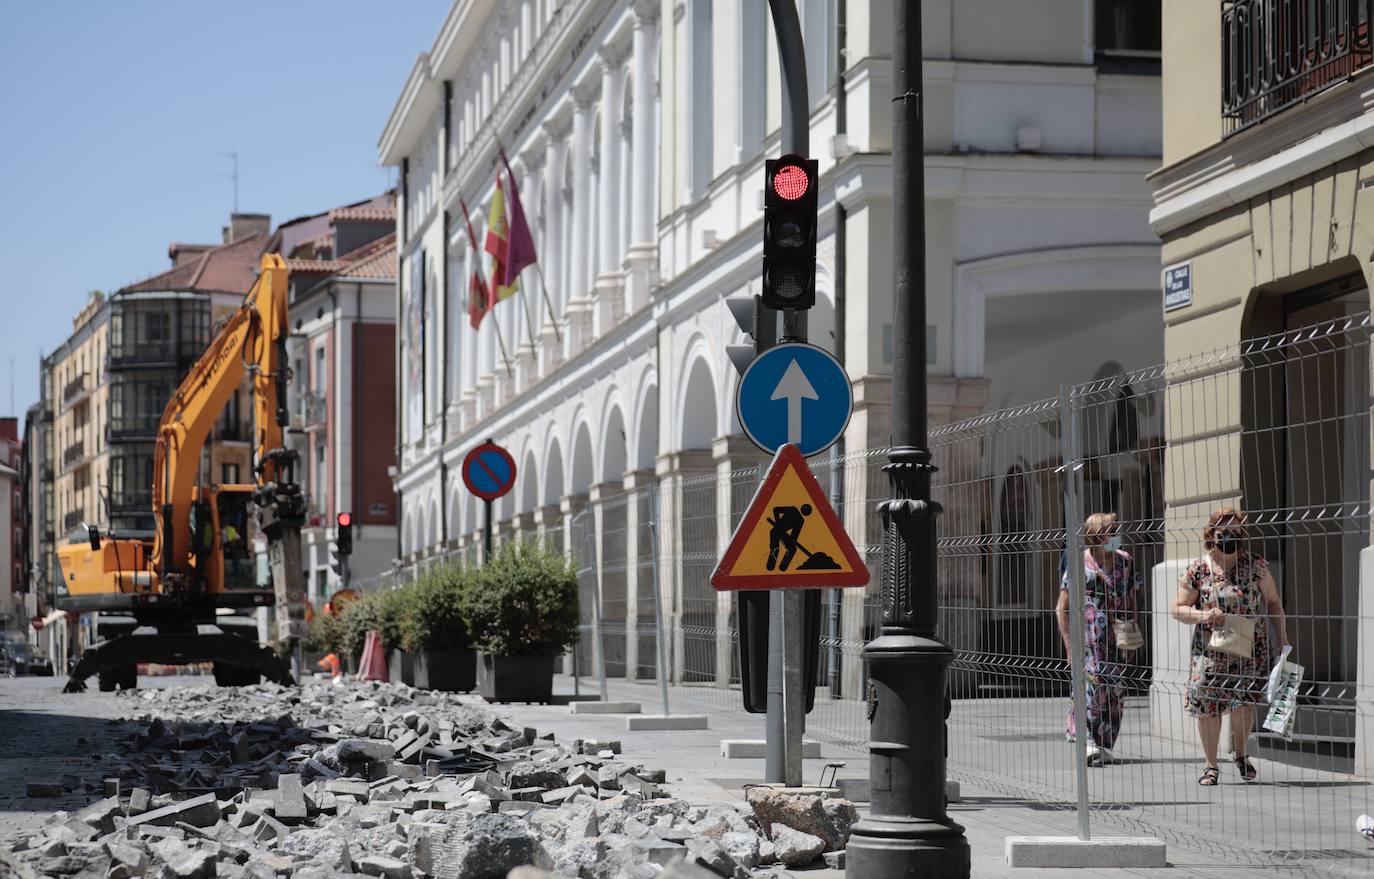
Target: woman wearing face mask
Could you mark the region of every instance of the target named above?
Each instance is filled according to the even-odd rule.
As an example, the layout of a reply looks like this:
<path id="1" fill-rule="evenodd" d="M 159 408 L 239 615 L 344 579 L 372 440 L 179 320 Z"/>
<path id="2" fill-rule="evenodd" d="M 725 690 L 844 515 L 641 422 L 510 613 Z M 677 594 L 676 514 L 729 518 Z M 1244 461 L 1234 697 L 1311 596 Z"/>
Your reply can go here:
<path id="1" fill-rule="evenodd" d="M 1288 643 L 1283 605 L 1265 559 L 1244 548 L 1246 519 L 1244 514 L 1228 507 L 1213 512 L 1203 533 L 1206 554 L 1191 563 L 1180 580 L 1173 617 L 1194 626 L 1185 707 L 1198 721 L 1199 734 L 1207 765 L 1197 783 L 1210 787 L 1219 783 L 1218 753 L 1222 716 L 1230 713 L 1235 766 L 1243 782 L 1255 780 L 1258 771 L 1246 755 L 1247 740 L 1254 723 L 1255 706 L 1262 703 L 1271 663 L 1271 647 L 1264 615 L 1266 608 L 1281 648 Z M 1255 623 L 1252 649 L 1248 658 L 1208 648 L 1211 632 L 1224 626 L 1227 614 L 1244 616 Z"/>
<path id="2" fill-rule="evenodd" d="M 1084 652 L 1083 657 L 1086 692 L 1085 704 L 1090 738 L 1086 751 L 1088 765 L 1099 766 L 1109 761 L 1121 726 L 1125 693 L 1123 681 L 1127 652 L 1118 648 L 1112 625 L 1115 620 L 1134 620 L 1136 593 L 1139 585 L 1133 571 L 1131 556 L 1122 549 L 1114 513 L 1094 513 L 1085 522 L 1083 563 L 1084 575 Z M 1066 655 L 1072 656 L 1069 608 L 1071 579 L 1066 569 L 1062 578 L 1056 616 Z M 1073 708 L 1070 704 L 1066 724 L 1066 734 L 1069 741 L 1074 741 L 1077 733 Z"/>

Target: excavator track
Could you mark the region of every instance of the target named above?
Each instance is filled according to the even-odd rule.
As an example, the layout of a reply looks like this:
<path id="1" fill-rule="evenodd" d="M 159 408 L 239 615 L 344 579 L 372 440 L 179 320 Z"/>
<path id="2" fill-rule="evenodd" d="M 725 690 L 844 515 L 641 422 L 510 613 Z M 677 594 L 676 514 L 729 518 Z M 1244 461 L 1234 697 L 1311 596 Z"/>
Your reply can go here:
<path id="1" fill-rule="evenodd" d="M 201 625 L 192 630 L 160 631 L 153 627 L 143 627 L 96 644 L 85 650 L 72 672 L 64 689 L 67 693 L 85 692 L 87 678 L 102 673 L 114 680 L 127 681 L 127 670 L 138 663 L 185 664 L 208 662 L 240 668 L 282 685 L 295 685 L 289 665 L 270 648 L 254 640 L 213 625 Z"/>

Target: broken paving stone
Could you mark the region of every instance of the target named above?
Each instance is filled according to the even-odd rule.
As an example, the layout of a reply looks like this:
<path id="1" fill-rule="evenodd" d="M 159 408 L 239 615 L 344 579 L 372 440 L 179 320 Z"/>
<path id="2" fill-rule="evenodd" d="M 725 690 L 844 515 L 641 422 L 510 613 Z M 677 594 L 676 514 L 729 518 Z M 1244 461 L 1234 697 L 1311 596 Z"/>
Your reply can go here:
<path id="1" fill-rule="evenodd" d="M 306 800 L 302 789 L 300 776 L 295 774 L 284 774 L 279 776 L 275 802 L 275 818 L 284 823 L 298 823 L 305 820 L 307 816 Z"/>
<path id="2" fill-rule="evenodd" d="M 115 828 L 115 815 L 124 815 L 122 807 L 117 796 L 110 796 L 105 799 L 95 802 L 76 813 L 75 817 L 79 820 L 104 833 L 112 832 Z"/>
<path id="3" fill-rule="evenodd" d="M 370 876 L 386 877 L 384 879 L 410 879 L 412 872 L 410 865 L 395 858 L 378 855 L 370 855 L 359 858 L 355 865 L 357 871 Z"/>
<path id="4" fill-rule="evenodd" d="M 338 744 L 338 759 L 345 763 L 368 762 L 383 762 L 390 761 L 395 755 L 395 750 L 391 743 L 366 739 L 352 739 L 343 741 Z"/>
<path id="5" fill-rule="evenodd" d="M 796 830 L 784 824 L 776 823 L 772 826 L 772 844 L 776 852 L 776 858 L 786 867 L 799 867 L 808 865 L 821 855 L 825 847 L 825 841 L 819 837 Z"/>
<path id="6" fill-rule="evenodd" d="M 765 787 L 749 787 L 746 792 L 746 798 L 757 819 L 770 834 L 773 825 L 781 824 L 822 839 L 825 844 L 825 852 L 843 849 L 848 840 L 851 826 L 858 820 L 857 810 L 851 801 L 836 797 L 828 797 L 817 794 L 785 792 Z"/>
<path id="7" fill-rule="evenodd" d="M 170 826 L 179 822 L 183 822 L 198 827 L 208 827 L 218 822 L 222 815 L 215 795 L 208 793 L 168 805 L 139 815 L 130 819 L 128 824 L 136 826 L 147 824 L 162 826 Z"/>

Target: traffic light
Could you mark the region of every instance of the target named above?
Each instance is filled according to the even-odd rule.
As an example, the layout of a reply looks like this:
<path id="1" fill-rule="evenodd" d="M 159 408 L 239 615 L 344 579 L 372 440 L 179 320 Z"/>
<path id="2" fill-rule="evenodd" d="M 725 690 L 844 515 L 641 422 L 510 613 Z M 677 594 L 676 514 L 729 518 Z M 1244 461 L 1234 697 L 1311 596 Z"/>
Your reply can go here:
<path id="1" fill-rule="evenodd" d="M 811 309 L 815 301 L 815 279 L 818 190 L 818 162 L 795 155 L 789 155 L 765 162 L 764 235 L 762 305 L 777 310 Z"/>
<path id="2" fill-rule="evenodd" d="M 353 546 L 352 539 L 352 518 L 350 512 L 342 512 L 337 515 L 335 544 L 337 552 L 340 556 L 346 556 L 351 554 Z"/>
<path id="3" fill-rule="evenodd" d="M 737 324 L 750 340 L 751 344 L 726 345 L 726 353 L 741 377 L 758 353 L 774 346 L 776 339 L 776 316 L 774 312 L 763 308 L 760 295 L 750 297 L 740 296 L 726 298 L 725 303 Z"/>

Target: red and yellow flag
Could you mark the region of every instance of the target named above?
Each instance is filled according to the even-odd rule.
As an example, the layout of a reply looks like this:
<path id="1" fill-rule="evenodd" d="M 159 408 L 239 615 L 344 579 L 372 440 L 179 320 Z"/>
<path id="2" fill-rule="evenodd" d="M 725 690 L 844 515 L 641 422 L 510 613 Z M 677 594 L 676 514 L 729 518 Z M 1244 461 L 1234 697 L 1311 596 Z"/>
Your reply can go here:
<path id="1" fill-rule="evenodd" d="M 476 268 L 470 277 L 468 307 L 470 326 L 474 329 L 478 329 L 482 320 L 494 303 L 480 269 L 480 258 Z M 459 200 L 464 216 L 466 229 L 470 244 L 475 253 L 478 246 L 477 239 L 472 226 L 469 211 L 464 201 Z"/>
<path id="2" fill-rule="evenodd" d="M 518 276 L 508 276 L 510 239 L 503 185 L 498 173 L 496 190 L 492 200 L 488 221 L 488 228 L 485 246 L 486 251 L 493 256 L 493 265 L 491 275 L 491 289 L 494 302 L 503 300 L 515 294 L 518 290 Z"/>

